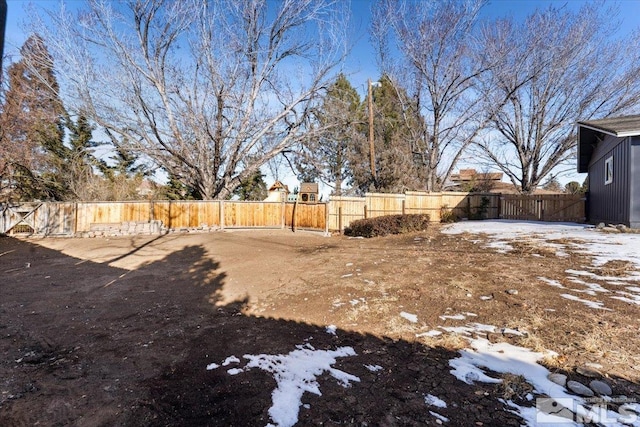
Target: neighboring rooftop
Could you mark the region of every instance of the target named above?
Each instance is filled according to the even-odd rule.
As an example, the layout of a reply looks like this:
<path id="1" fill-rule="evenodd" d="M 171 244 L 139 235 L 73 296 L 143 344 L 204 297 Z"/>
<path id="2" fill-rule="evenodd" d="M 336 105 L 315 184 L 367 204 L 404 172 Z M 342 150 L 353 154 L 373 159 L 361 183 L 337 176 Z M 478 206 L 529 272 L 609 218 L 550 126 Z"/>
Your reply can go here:
<path id="1" fill-rule="evenodd" d="M 502 172 L 492 173 L 479 173 L 474 169 L 461 169 L 458 174 L 452 174 L 450 178 L 454 183 L 466 182 L 475 181 L 501 181 L 503 176 Z"/>

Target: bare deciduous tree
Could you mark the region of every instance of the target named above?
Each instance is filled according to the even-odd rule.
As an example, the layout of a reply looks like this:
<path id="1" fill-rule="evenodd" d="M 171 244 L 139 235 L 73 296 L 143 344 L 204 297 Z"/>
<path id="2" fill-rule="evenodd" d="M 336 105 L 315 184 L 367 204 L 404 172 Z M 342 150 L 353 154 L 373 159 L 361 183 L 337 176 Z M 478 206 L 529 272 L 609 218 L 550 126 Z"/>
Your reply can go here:
<path id="1" fill-rule="evenodd" d="M 412 100 L 416 105 L 412 108 L 403 108 L 405 112 L 417 111 L 418 117 L 405 117 L 406 122 L 419 121 L 422 126 L 406 126 L 411 130 L 415 157 L 419 156 L 425 170 L 425 188 L 429 191 L 439 190 L 454 170 L 461 155 L 482 129 L 488 115 L 480 113 L 478 101 L 473 90 L 476 77 L 486 71 L 486 64 L 475 62 L 473 52 L 475 47 L 474 30 L 480 9 L 485 2 L 481 0 L 458 1 L 454 0 L 421 2 L 382 0 L 375 5 L 372 33 L 380 54 L 383 70 L 404 86 L 413 90 Z M 394 43 L 400 55 L 400 63 L 394 67 L 389 62 L 393 56 L 387 51 Z"/>
<path id="2" fill-rule="evenodd" d="M 639 64 L 637 60 L 638 38 L 621 41 L 612 40 L 610 36 L 616 25 L 612 12 L 596 4 L 588 4 L 576 13 L 564 8 L 551 8 L 536 12 L 520 25 L 510 19 L 494 22 L 483 30 L 484 48 L 476 60 L 485 64 L 490 71 L 479 76 L 486 107 L 490 109 L 507 101 L 493 116 L 491 126 L 493 132 L 478 144 L 481 153 L 492 167 L 499 167 L 524 194 L 531 192 L 548 177 L 558 173 L 557 168 L 574 159 L 576 143 L 575 122 L 625 113 L 636 109 L 640 98 Z"/>
<path id="3" fill-rule="evenodd" d="M 329 74 L 344 54 L 342 32 L 346 27 L 342 21 L 348 16 L 343 9 L 347 5 L 338 1 L 288 0 L 273 2 L 258 0 L 181 1 L 135 0 L 124 4 L 93 0 L 88 2 L 89 9 L 73 18 L 64 10 L 52 17 L 46 36 L 60 67 L 63 82 L 69 89 L 71 109 L 84 112 L 98 124 L 121 136 L 129 148 L 151 159 L 184 184 L 195 189 L 203 199 L 227 198 L 242 181 L 254 175 L 262 165 L 301 139 L 312 104 L 331 77 Z"/>

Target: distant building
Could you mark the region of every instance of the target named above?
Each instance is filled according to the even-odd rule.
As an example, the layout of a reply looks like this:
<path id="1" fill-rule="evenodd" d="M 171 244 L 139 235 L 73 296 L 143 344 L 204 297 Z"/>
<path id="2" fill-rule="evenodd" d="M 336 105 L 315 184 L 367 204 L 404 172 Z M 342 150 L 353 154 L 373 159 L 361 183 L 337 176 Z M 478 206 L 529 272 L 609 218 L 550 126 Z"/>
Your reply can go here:
<path id="1" fill-rule="evenodd" d="M 494 188 L 500 184 L 503 176 L 502 172 L 492 173 L 479 173 L 474 169 L 461 169 L 459 173 L 451 174 L 450 181 L 446 187 L 447 190 L 460 191 L 469 191 L 473 189 L 475 191 L 493 191 Z"/>
<path id="2" fill-rule="evenodd" d="M 268 197 L 263 201 L 277 202 L 288 201 L 289 190 L 286 185 L 279 181 L 275 181 L 272 185 L 268 190 Z"/>
<path id="3" fill-rule="evenodd" d="M 578 122 L 578 173 L 587 173 L 589 182 L 587 216 L 589 221 L 595 223 L 601 222 L 624 225 L 634 228 L 640 228 L 640 115 L 628 116 Z"/>

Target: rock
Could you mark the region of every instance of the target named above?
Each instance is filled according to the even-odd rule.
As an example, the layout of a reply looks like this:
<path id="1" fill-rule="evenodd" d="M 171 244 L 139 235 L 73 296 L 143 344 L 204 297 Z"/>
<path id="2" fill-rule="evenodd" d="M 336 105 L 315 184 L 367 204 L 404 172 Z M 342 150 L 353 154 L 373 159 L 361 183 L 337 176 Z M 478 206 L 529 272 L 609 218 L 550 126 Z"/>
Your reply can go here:
<path id="1" fill-rule="evenodd" d="M 600 222 L 596 227 L 596 229 L 603 229 L 605 226 L 606 225 L 602 222 Z"/>
<path id="2" fill-rule="evenodd" d="M 614 227 L 605 227 L 601 229 L 604 232 L 618 233 L 621 231 Z"/>
<path id="3" fill-rule="evenodd" d="M 620 224 L 616 225 L 616 227 L 619 231 L 624 232 L 627 230 L 627 226 L 623 224 Z"/>
<path id="4" fill-rule="evenodd" d="M 576 381 L 568 381 L 566 385 L 568 389 L 577 394 L 581 396 L 589 397 L 593 397 L 594 396 L 594 392 L 589 388 L 582 384 Z"/>
<path id="5" fill-rule="evenodd" d="M 592 390 L 597 394 L 603 396 L 611 396 L 612 394 L 612 390 L 611 388 L 606 382 L 598 380 L 592 380 L 589 385 Z"/>
<path id="6" fill-rule="evenodd" d="M 510 289 L 505 292 L 511 295 L 516 295 L 520 292 L 516 289 Z"/>
<path id="7" fill-rule="evenodd" d="M 561 385 L 559 386 L 565 387 L 567 382 L 567 376 L 563 374 L 556 373 L 552 373 L 548 375 L 548 379 L 556 384 Z"/>
<path id="8" fill-rule="evenodd" d="M 576 372 L 586 377 L 594 378 L 598 378 L 602 377 L 602 375 L 597 369 L 592 366 L 585 365 L 580 367 L 576 368 Z"/>

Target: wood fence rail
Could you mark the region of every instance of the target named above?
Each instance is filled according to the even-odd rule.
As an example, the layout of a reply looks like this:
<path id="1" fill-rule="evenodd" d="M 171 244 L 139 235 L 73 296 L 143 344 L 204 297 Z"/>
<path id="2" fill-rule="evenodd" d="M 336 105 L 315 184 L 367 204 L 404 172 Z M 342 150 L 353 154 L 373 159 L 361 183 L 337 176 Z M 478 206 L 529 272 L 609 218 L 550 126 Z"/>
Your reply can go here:
<path id="1" fill-rule="evenodd" d="M 288 202 L 208 201 L 143 201 L 121 202 L 43 202 L 0 205 L 0 232 L 15 234 L 24 233 L 42 235 L 82 235 L 99 230 L 119 230 L 125 233 L 135 233 L 140 225 L 145 232 L 197 229 L 252 228 L 282 228 L 286 227 L 324 231 L 341 231 L 355 220 L 393 214 L 429 214 L 431 222 L 439 222 L 445 217 L 451 218 L 532 220 L 581 222 L 585 220 L 585 200 L 583 196 L 569 195 L 536 195 L 530 196 L 483 193 L 444 192 L 440 193 L 407 192 L 403 194 L 368 193 L 363 197 L 332 197 L 328 203 L 309 204 Z"/>

